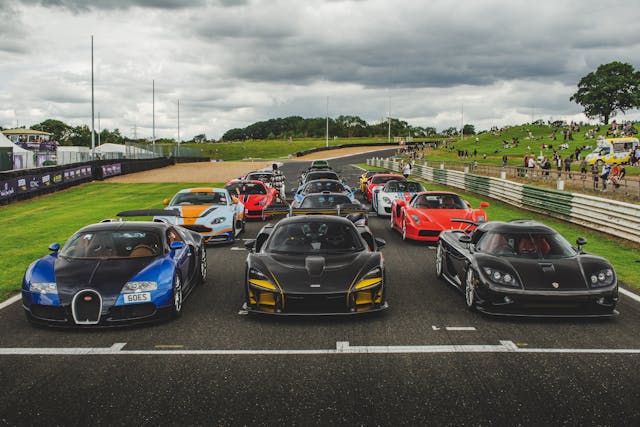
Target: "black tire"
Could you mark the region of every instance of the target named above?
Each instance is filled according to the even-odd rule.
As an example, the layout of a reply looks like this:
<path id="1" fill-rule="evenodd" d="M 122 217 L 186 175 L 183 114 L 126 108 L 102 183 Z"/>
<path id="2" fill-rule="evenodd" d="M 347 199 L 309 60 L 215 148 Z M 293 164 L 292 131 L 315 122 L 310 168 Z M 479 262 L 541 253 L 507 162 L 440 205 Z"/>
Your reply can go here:
<path id="1" fill-rule="evenodd" d="M 199 262 L 198 263 L 197 282 L 198 284 L 202 284 L 206 283 L 207 273 L 208 273 L 207 264 L 207 257 L 206 248 L 204 245 L 201 249 Z"/>
<path id="2" fill-rule="evenodd" d="M 445 258 L 443 245 L 441 241 L 438 241 L 438 244 L 436 250 L 436 276 L 441 279 L 443 278 L 445 263 Z"/>
<path id="3" fill-rule="evenodd" d="M 477 284 L 477 274 L 474 269 L 470 266 L 467 270 L 465 277 L 465 300 L 466 306 L 469 311 L 476 311 L 476 301 L 475 288 Z"/>
<path id="4" fill-rule="evenodd" d="M 173 318 L 177 318 L 181 315 L 183 302 L 183 294 L 182 281 L 179 274 L 177 272 L 174 274 L 173 287 L 173 292 L 171 312 Z"/>

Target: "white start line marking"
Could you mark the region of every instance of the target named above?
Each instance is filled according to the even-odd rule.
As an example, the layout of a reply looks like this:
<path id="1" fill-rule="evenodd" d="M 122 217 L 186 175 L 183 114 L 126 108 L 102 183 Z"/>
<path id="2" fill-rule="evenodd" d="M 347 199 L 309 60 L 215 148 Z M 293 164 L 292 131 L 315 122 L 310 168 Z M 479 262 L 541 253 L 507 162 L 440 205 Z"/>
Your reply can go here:
<path id="1" fill-rule="evenodd" d="M 123 350 L 127 343 L 117 343 L 105 348 L 0 348 L 0 356 L 32 355 L 59 356 L 115 355 L 226 355 L 296 355 L 341 354 L 411 354 L 454 353 L 541 353 L 584 354 L 640 354 L 640 349 L 574 348 L 531 348 L 518 346 L 513 341 L 503 340 L 497 345 L 435 345 L 413 346 L 351 346 L 348 341 L 337 341 L 335 349 L 287 350 L 192 350 L 176 349 L 138 350 Z"/>

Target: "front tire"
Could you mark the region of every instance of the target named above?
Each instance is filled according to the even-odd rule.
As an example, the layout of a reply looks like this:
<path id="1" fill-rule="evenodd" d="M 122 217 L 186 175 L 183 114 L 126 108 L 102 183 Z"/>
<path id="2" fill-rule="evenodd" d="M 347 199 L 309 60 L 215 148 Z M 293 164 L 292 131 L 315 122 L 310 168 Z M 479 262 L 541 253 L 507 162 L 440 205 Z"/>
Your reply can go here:
<path id="1" fill-rule="evenodd" d="M 439 241 L 437 246 L 436 253 L 436 276 L 439 278 L 443 278 L 445 261 L 444 250 L 443 245 L 441 241 Z"/>
<path id="2" fill-rule="evenodd" d="M 172 307 L 172 317 L 175 318 L 179 317 L 182 311 L 183 299 L 182 281 L 181 280 L 180 275 L 176 272 L 174 276 L 173 290 Z"/>
<path id="3" fill-rule="evenodd" d="M 467 309 L 471 311 L 476 311 L 476 298 L 475 291 L 477 284 L 477 276 L 475 272 L 472 267 L 469 267 L 466 274 L 465 285 L 465 300 Z"/>

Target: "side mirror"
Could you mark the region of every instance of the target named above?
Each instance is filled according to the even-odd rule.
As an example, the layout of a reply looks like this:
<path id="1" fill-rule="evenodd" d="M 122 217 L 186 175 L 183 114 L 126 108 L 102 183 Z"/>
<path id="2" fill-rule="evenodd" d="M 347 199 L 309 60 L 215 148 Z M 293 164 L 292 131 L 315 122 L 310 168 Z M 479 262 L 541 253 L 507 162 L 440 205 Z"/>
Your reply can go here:
<path id="1" fill-rule="evenodd" d="M 583 237 L 579 237 L 576 239 L 576 243 L 578 247 L 578 251 L 581 252 L 582 252 L 582 246 L 586 245 L 587 243 L 587 239 Z"/>
<path id="2" fill-rule="evenodd" d="M 459 242 L 460 242 L 464 244 L 470 244 L 472 240 L 470 235 L 463 234 L 458 238 Z"/>
<path id="3" fill-rule="evenodd" d="M 480 203 L 480 209 L 482 209 L 486 208 L 490 206 L 488 202 L 483 201 L 483 202 Z"/>
<path id="4" fill-rule="evenodd" d="M 253 239 L 244 242 L 244 246 L 247 250 L 252 251 L 253 251 L 254 248 L 257 240 Z"/>
<path id="5" fill-rule="evenodd" d="M 163 204 L 166 206 L 170 205 L 169 204 L 169 199 L 164 198 L 166 199 L 163 200 Z"/>
<path id="6" fill-rule="evenodd" d="M 175 251 L 183 248 L 184 246 L 184 242 L 180 241 L 175 241 L 170 244 L 170 249 L 173 251 Z"/>
<path id="7" fill-rule="evenodd" d="M 399 199 L 398 198 L 397 203 L 396 201 L 397 206 L 402 207 L 406 206 L 406 204 L 407 204 L 405 200 Z"/>
<path id="8" fill-rule="evenodd" d="M 54 243 L 50 245 L 48 249 L 53 252 L 56 253 L 58 252 L 60 248 L 60 244 L 58 243 Z"/>
<path id="9" fill-rule="evenodd" d="M 378 249 L 381 249 L 386 246 L 386 240 L 385 240 L 381 238 L 377 238 L 377 237 L 374 239 Z"/>

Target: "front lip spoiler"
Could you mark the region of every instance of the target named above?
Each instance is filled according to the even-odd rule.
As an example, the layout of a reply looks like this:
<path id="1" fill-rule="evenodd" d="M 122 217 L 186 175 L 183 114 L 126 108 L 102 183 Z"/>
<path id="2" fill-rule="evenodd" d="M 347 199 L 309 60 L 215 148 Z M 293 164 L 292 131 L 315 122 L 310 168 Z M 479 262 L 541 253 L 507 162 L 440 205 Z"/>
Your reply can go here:
<path id="1" fill-rule="evenodd" d="M 242 307 L 242 310 L 245 310 L 249 313 L 261 315 L 282 316 L 344 316 L 363 315 L 369 313 L 380 312 L 385 310 L 389 308 L 387 301 L 382 306 L 364 311 L 356 312 L 327 312 L 329 313 L 315 312 L 267 312 L 253 309 L 248 306 L 245 301 Z"/>
<path id="2" fill-rule="evenodd" d="M 609 313 L 588 313 L 581 314 L 577 313 L 573 314 L 543 314 L 520 312 L 508 312 L 494 311 L 482 307 L 476 306 L 476 309 L 480 312 L 487 315 L 505 317 L 517 317 L 540 318 L 609 318 L 618 316 L 619 312 L 615 309 Z"/>

